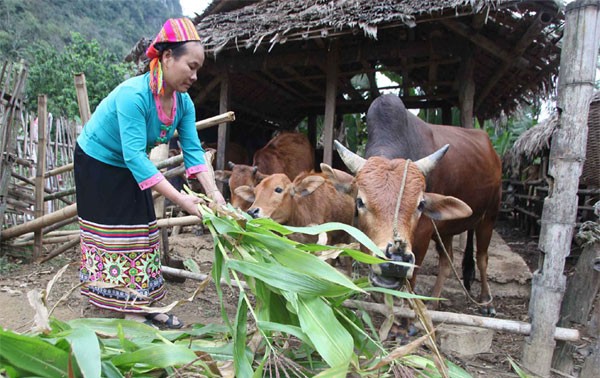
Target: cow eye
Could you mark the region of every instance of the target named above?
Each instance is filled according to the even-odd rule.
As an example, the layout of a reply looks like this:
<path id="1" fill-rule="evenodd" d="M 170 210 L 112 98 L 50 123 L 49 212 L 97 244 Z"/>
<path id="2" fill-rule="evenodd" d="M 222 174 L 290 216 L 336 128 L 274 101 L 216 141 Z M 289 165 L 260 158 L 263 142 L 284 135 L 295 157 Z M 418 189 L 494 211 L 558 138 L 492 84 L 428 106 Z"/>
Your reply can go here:
<path id="1" fill-rule="evenodd" d="M 357 197 L 356 202 L 356 206 L 358 209 L 366 207 L 365 206 L 365 205 L 361 197 Z"/>
<path id="2" fill-rule="evenodd" d="M 276 187 L 275 190 L 276 193 L 281 193 L 283 192 L 283 188 L 280 187 Z"/>
<path id="3" fill-rule="evenodd" d="M 418 211 L 422 211 L 421 212 L 425 209 L 425 204 L 426 206 L 425 200 L 421 200 L 418 205 Z"/>

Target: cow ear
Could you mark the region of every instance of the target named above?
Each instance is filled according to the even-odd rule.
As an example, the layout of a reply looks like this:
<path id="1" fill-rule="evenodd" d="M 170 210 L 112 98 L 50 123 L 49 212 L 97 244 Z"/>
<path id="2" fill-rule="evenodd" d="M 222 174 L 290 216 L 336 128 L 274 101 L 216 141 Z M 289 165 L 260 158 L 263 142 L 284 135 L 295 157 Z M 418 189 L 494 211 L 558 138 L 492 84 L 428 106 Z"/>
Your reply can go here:
<path id="1" fill-rule="evenodd" d="M 320 186 L 325 182 L 324 178 L 320 176 L 311 175 L 306 177 L 297 185 L 293 189 L 295 193 L 299 193 L 302 197 L 306 196 L 312 193 Z"/>
<path id="2" fill-rule="evenodd" d="M 448 220 L 464 218 L 468 217 L 472 215 L 472 209 L 464 202 L 457 198 L 450 196 L 446 196 L 434 193 L 425 193 L 424 196 L 425 205 L 423 213 L 432 219 L 437 220 Z"/>
<path id="3" fill-rule="evenodd" d="M 215 170 L 214 173 L 215 179 L 220 182 L 223 183 L 227 184 L 228 183 L 232 173 L 231 171 L 221 170 Z"/>
<path id="4" fill-rule="evenodd" d="M 255 199 L 254 190 L 249 186 L 245 185 L 237 187 L 233 192 L 244 200 L 248 202 L 253 203 Z"/>

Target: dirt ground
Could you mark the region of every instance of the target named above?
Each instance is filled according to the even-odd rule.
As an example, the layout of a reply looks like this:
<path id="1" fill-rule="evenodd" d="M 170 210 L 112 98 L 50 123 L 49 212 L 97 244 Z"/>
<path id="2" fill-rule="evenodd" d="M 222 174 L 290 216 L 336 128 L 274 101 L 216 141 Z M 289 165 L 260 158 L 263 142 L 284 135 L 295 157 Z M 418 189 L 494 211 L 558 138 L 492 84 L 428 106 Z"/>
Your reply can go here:
<path id="1" fill-rule="evenodd" d="M 0 326 L 21 332 L 28 330 L 32 326 L 33 310 L 28 304 L 27 292 L 35 288 L 44 289 L 60 268 L 68 264 L 67 270 L 57 281 L 49 296 L 50 307 L 55 305 L 61 297 L 67 295 L 66 300 L 59 302 L 52 315 L 64 321 L 80 317 L 94 317 L 98 316 L 82 299 L 77 288 L 69 295 L 66 294 L 78 284 L 77 274 L 79 258 L 74 249 L 41 265 L 23 263 L 16 259 L 11 260 L 11 270 L 0 275 Z M 447 353 L 447 358 L 463 367 L 475 377 L 517 377 L 510 367 L 508 356 L 518 363 L 521 356 L 524 336 L 495 331 L 491 351 L 468 357 L 453 356 Z M 213 251 L 211 235 L 202 235 L 200 229 L 188 229 L 188 233 L 178 235 L 169 238 L 170 255 L 180 259 L 191 257 L 198 263 L 203 274 L 210 272 Z M 218 299 L 213 286 L 211 284 L 192 301 L 179 306 L 172 311 L 187 325 L 195 323 L 222 323 L 218 305 Z M 537 240 L 524 235 L 507 221 L 501 221 L 497 223 L 496 231 L 512 251 L 523 257 L 531 273 L 536 268 L 538 256 Z M 531 282 L 527 281 L 520 284 L 525 295 L 507 296 L 497 293 L 495 303 L 498 318 L 527 321 L 528 295 Z M 183 282 L 168 282 L 168 294 L 163 304 L 190 297 L 200 282 L 188 279 Z M 440 310 L 478 315 L 477 306 L 468 304 L 463 296 L 457 299 L 451 298 Z M 227 312 L 233 317 L 237 300 L 236 292 L 225 288 Z"/>

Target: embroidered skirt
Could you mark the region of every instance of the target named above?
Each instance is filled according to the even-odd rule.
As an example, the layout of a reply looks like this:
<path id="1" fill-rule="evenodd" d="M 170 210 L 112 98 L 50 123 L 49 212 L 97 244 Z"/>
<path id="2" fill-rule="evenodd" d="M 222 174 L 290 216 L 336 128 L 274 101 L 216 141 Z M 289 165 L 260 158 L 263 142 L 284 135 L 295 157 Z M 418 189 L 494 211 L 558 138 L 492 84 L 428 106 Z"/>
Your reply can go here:
<path id="1" fill-rule="evenodd" d="M 78 216 L 80 229 L 81 253 L 80 281 L 88 283 L 81 288 L 81 293 L 89 298 L 90 303 L 102 308 L 123 312 L 146 312 L 138 306 L 147 306 L 165 295 L 164 281 L 161 272 L 159 233 L 150 189 L 141 190 L 129 169 L 108 165 L 89 156 L 77 145 L 75 150 L 74 163 Z"/>

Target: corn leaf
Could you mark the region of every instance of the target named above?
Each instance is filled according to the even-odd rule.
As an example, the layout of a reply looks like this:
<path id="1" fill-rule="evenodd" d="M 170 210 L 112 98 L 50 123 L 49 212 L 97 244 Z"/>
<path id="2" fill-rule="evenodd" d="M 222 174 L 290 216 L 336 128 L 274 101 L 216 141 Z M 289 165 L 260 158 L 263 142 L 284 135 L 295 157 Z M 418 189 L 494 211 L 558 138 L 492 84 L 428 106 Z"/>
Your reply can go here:
<path id="1" fill-rule="evenodd" d="M 302 330 L 306 333 L 319 353 L 330 367 L 348 367 L 352 356 L 353 348 L 353 340 L 350 334 L 342 325 L 335 316 L 330 306 L 321 298 L 297 296 L 298 314 Z"/>
<path id="2" fill-rule="evenodd" d="M 74 329 L 66 338 L 71 345 L 71 350 L 83 375 L 86 377 L 97 377 L 101 375 L 101 354 L 99 341 L 95 333 L 90 329 L 86 327 L 80 327 Z"/>
<path id="3" fill-rule="evenodd" d="M 312 235 L 317 235 L 322 232 L 327 232 L 337 230 L 343 230 L 349 234 L 361 244 L 365 246 L 369 250 L 376 255 L 382 258 L 386 258 L 381 250 L 375 245 L 371 239 L 358 229 L 352 226 L 336 222 L 330 222 L 324 224 L 305 227 L 297 227 L 285 226 L 289 231 Z"/>
<path id="4" fill-rule="evenodd" d="M 246 236 L 252 238 L 266 246 L 271 252 L 274 258 L 281 264 L 298 272 L 333 282 L 355 291 L 362 291 L 359 287 L 354 284 L 349 278 L 330 265 L 311 254 L 297 250 L 293 248 L 286 248 L 274 238 L 264 235 L 258 235 L 251 233 L 246 233 Z"/>
<path id="5" fill-rule="evenodd" d="M 69 368 L 69 354 L 68 352 L 38 338 L 21 335 L 0 329 L 0 360 L 2 360 L 18 369 L 32 373 L 40 377 L 67 377 Z"/>
<path id="6" fill-rule="evenodd" d="M 76 318 L 67 323 L 73 328 L 87 327 L 95 332 L 104 336 L 113 337 L 118 337 L 119 327 L 122 327 L 122 331 L 131 339 L 135 338 L 139 338 L 151 340 L 157 337 L 159 331 L 149 325 L 131 320 L 108 318 Z"/>
<path id="7" fill-rule="evenodd" d="M 154 344 L 136 351 L 123 353 L 112 358 L 111 361 L 116 367 L 132 366 L 136 364 L 145 364 L 143 365 L 159 368 L 165 368 L 171 366 L 177 366 L 190 363 L 196 359 L 196 354 L 191 350 L 183 345 L 163 344 Z"/>
<path id="8" fill-rule="evenodd" d="M 310 346 L 312 348 L 314 348 L 310 339 L 303 331 L 302 328 L 295 326 L 278 323 L 264 321 L 260 321 L 257 323 L 257 327 L 265 331 L 279 332 L 294 336 Z"/>
<path id="9" fill-rule="evenodd" d="M 254 277 L 265 282 L 269 285 L 279 289 L 294 292 L 305 295 L 314 296 L 337 296 L 346 294 L 351 291 L 349 289 L 322 279 L 304 274 L 299 273 L 291 269 L 273 264 L 262 264 L 233 260 L 228 260 L 227 266 L 248 276 Z"/>
<path id="10" fill-rule="evenodd" d="M 245 298 L 245 293 L 241 291 L 239 298 L 235 324 L 233 329 L 234 331 L 233 336 L 234 368 L 237 377 L 251 377 L 254 373 L 251 365 L 246 355 L 247 323 L 247 317 L 248 307 Z"/>
<path id="11" fill-rule="evenodd" d="M 119 369 L 115 367 L 113 363 L 109 361 L 103 361 L 101 365 L 102 365 L 102 377 L 111 378 L 124 378 L 123 374 L 121 373 Z"/>

